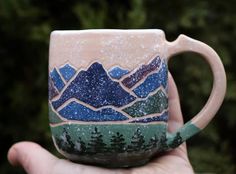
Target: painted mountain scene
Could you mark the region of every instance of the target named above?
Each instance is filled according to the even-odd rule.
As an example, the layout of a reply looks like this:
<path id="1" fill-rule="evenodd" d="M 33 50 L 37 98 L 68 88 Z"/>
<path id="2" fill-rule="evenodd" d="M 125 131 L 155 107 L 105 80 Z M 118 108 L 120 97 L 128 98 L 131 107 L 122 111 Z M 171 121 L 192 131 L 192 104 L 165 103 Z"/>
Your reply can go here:
<path id="1" fill-rule="evenodd" d="M 52 125 L 68 121 L 74 123 L 116 123 L 142 123 L 167 122 L 168 112 L 167 81 L 167 65 L 164 59 L 157 56 L 149 62 L 138 67 L 132 70 L 128 70 L 118 65 L 106 70 L 100 62 L 94 62 L 85 70 L 77 69 L 68 63 L 60 67 L 53 68 L 49 73 L 49 114 L 51 126 Z"/>

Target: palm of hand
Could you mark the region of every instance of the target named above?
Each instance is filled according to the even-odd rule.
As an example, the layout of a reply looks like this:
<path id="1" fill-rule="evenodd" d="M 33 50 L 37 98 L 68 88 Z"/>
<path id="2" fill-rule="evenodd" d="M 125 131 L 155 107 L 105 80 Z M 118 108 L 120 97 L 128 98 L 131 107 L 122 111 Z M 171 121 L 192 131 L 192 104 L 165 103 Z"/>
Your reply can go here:
<path id="1" fill-rule="evenodd" d="M 154 159 L 146 165 L 140 167 L 124 169 L 109 169 L 79 164 L 73 163 L 69 161 L 65 160 L 59 159 L 51 154 L 40 146 L 34 143 L 30 142 L 22 142 L 16 144 L 11 147 L 8 153 L 8 159 L 12 165 L 21 165 L 25 169 L 27 173 L 32 174 L 97 174 L 144 174 L 142 173 L 149 174 L 192 174 L 194 173 L 191 165 L 188 159 L 186 145 L 185 143 L 177 148 L 158 157 Z M 179 102 L 179 99 L 177 89 L 172 77 L 169 74 L 169 113 L 170 117 L 168 123 L 170 132 L 173 132 L 183 125 L 183 120 Z"/>

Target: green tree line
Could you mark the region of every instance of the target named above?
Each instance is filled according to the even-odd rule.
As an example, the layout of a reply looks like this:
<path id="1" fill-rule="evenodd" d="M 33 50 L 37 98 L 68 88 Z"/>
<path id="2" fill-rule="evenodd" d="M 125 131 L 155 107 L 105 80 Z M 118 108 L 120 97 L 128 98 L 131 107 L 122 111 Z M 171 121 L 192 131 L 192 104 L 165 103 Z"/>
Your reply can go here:
<path id="1" fill-rule="evenodd" d="M 157 134 L 153 137 L 147 142 L 146 143 L 143 135 L 139 127 L 135 132 L 134 132 L 132 137 L 130 137 L 130 142 L 128 145 L 125 141 L 124 135 L 116 131 L 116 134 L 111 136 L 111 138 L 109 144 L 104 143 L 104 138 L 102 133 L 95 126 L 95 129 L 91 132 L 90 139 L 87 145 L 85 143 L 80 136 L 74 143 L 69 133 L 68 133 L 64 127 L 62 135 L 55 137 L 55 141 L 59 149 L 60 149 L 65 152 L 70 154 L 87 155 L 94 155 L 98 153 L 115 154 L 115 155 L 121 153 L 144 153 L 142 152 L 151 150 L 161 152 L 167 149 L 168 149 L 167 143 L 167 139 L 165 134 L 161 135 L 158 139 Z M 179 133 L 177 133 L 177 135 L 174 140 L 174 143 L 178 145 L 182 143 L 182 139 Z"/>

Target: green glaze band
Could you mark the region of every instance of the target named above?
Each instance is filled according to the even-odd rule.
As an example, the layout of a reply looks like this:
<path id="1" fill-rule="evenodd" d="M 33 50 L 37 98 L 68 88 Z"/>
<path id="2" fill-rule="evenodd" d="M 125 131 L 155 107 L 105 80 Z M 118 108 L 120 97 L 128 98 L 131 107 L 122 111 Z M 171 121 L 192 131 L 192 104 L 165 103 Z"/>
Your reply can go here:
<path id="1" fill-rule="evenodd" d="M 67 132 L 70 136 L 73 143 L 74 143 L 78 140 L 78 136 L 87 146 L 90 143 L 92 135 L 96 132 L 97 134 L 102 135 L 102 139 L 105 144 L 109 147 L 111 145 L 111 141 L 112 137 L 117 135 L 118 132 L 124 138 L 124 142 L 127 146 L 131 143 L 132 137 L 137 135 L 138 137 L 138 134 L 143 137 L 143 145 L 147 145 L 149 142 L 153 137 L 158 137 L 158 138 L 164 135 L 166 131 L 166 124 L 153 124 L 146 126 L 148 125 L 142 124 L 128 124 L 130 125 L 122 124 L 93 124 L 87 125 L 89 124 L 62 124 L 64 125 L 60 125 L 53 127 L 51 125 L 51 130 L 53 135 L 57 138 L 60 138 L 61 134 L 62 136 L 64 132 Z"/>
<path id="2" fill-rule="evenodd" d="M 167 144 L 170 150 L 171 149 L 175 148 L 177 147 L 191 137 L 199 132 L 201 129 L 199 128 L 190 121 L 188 122 L 176 132 L 172 134 L 167 134 Z"/>
<path id="3" fill-rule="evenodd" d="M 145 163 L 154 155 L 161 151 L 165 151 L 167 147 L 166 131 L 167 131 L 166 123 L 160 124 L 135 124 L 134 123 L 130 124 L 60 124 L 52 126 L 51 127 L 54 142 L 59 152 L 70 159 L 74 161 L 78 161 L 84 163 L 106 165 L 108 160 L 113 162 L 108 166 L 112 167 L 129 166 L 133 166 L 140 165 Z"/>
<path id="4" fill-rule="evenodd" d="M 60 118 L 59 117 L 52 109 L 51 105 L 49 103 L 49 108 L 48 106 L 49 110 L 49 122 L 52 124 L 62 123 L 64 121 Z"/>

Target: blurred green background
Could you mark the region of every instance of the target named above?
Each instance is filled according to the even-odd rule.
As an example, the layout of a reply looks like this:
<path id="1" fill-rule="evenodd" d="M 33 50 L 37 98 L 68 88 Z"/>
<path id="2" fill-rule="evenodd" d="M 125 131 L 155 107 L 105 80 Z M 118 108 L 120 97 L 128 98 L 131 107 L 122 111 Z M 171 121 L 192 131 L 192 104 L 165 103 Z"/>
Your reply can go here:
<path id="1" fill-rule="evenodd" d="M 236 173 L 236 94 L 236 48 L 236 18 L 235 1 L 231 0 L 225 1 L 220 0 L 210 1 L 201 1 L 181 0 L 172 1 L 150 0 L 106 0 L 102 1 L 92 0 L 10 0 L 0 0 L 0 120 L 0 149 L 0 173 L 12 173 L 17 174 L 24 173 L 22 169 L 11 167 L 6 160 L 7 151 L 12 144 L 18 141 L 25 140 L 35 141 L 50 151 L 56 154 L 50 135 L 48 123 L 47 88 L 48 49 L 50 32 L 58 29 L 71 30 L 94 28 L 119 28 L 123 29 L 136 28 L 159 28 L 165 31 L 167 40 L 171 41 L 176 39 L 178 35 L 182 33 L 206 43 L 213 47 L 219 54 L 224 64 L 227 73 L 228 87 L 224 103 L 216 117 L 204 131 L 188 141 L 189 157 L 196 172 L 209 172 L 223 174 L 232 174 Z M 212 85 L 212 76 L 208 66 L 201 56 L 191 53 L 185 53 L 178 56 L 169 63 L 170 70 L 173 74 L 179 90 L 183 113 L 187 121 L 202 108 L 208 98 Z"/>

